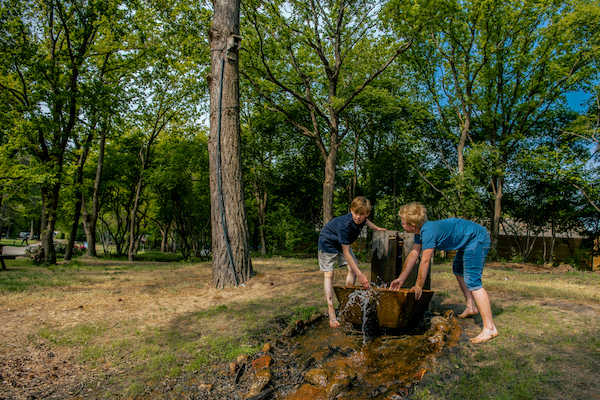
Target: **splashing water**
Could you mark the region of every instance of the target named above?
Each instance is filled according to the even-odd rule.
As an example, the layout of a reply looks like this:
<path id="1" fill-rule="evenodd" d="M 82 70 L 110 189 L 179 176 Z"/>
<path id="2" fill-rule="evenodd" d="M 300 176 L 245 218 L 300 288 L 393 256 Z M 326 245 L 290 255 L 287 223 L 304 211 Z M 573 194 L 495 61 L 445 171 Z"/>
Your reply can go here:
<path id="1" fill-rule="evenodd" d="M 343 315 L 346 312 L 355 304 L 359 306 L 362 312 L 362 324 L 361 328 L 363 336 L 363 345 L 377 336 L 379 329 L 376 312 L 378 301 L 379 303 L 378 294 L 374 289 L 366 289 L 364 290 L 355 290 L 348 296 L 348 300 L 342 312 Z"/>

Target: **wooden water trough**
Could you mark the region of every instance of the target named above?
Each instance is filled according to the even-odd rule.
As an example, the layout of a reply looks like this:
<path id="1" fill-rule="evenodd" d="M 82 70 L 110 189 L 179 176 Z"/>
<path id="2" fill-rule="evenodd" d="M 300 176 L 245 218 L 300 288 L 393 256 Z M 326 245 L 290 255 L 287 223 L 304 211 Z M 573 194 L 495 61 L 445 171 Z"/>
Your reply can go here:
<path id="1" fill-rule="evenodd" d="M 380 288 L 371 288 L 374 292 L 374 300 L 376 304 L 377 319 L 380 327 L 395 329 L 404 329 L 414 327 L 420 322 L 428 308 L 429 304 L 434 292 L 430 290 L 423 290 L 420 300 L 415 300 L 414 293 L 409 291 L 409 289 L 401 289 L 398 291 Z M 357 303 L 348 304 L 348 298 L 353 291 L 358 290 L 365 290 L 361 287 L 352 287 L 334 286 L 334 290 L 340 305 L 340 313 L 345 320 L 359 326 L 363 320 L 361 305 Z"/>

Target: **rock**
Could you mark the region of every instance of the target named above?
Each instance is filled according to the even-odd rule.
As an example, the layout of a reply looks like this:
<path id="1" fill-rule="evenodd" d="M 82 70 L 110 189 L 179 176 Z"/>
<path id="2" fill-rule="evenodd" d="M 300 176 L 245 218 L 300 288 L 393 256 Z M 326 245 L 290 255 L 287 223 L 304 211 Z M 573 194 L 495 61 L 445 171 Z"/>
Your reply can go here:
<path id="1" fill-rule="evenodd" d="M 206 391 L 211 391 L 213 387 L 213 385 L 211 384 L 203 383 L 198 385 L 198 389 Z"/>
<path id="2" fill-rule="evenodd" d="M 337 377 L 332 380 L 331 384 L 327 390 L 329 399 L 333 399 L 339 394 L 346 389 L 350 387 L 351 383 L 351 379 L 347 377 L 337 378 Z"/>
<path id="3" fill-rule="evenodd" d="M 250 388 L 250 389 L 245 398 L 247 399 L 251 398 L 260 394 L 263 390 L 269 383 L 271 379 L 271 374 L 270 369 L 263 369 L 255 373 L 255 379 Z"/>
<path id="4" fill-rule="evenodd" d="M 230 362 L 229 365 L 229 371 L 231 375 L 235 374 L 238 368 L 238 364 L 235 362 Z"/>
<path id="5" fill-rule="evenodd" d="M 252 366 L 256 372 L 261 370 L 268 369 L 272 363 L 272 359 L 270 355 L 265 355 L 256 359 L 252 362 Z"/>
<path id="6" fill-rule="evenodd" d="M 269 344 L 268 342 L 263 345 L 262 350 L 264 353 L 268 353 L 270 352 L 272 347 L 270 343 Z"/>
<path id="7" fill-rule="evenodd" d="M 326 387 L 328 380 L 326 372 L 322 369 L 318 368 L 314 368 L 306 372 L 304 376 L 305 381 L 315 386 Z"/>

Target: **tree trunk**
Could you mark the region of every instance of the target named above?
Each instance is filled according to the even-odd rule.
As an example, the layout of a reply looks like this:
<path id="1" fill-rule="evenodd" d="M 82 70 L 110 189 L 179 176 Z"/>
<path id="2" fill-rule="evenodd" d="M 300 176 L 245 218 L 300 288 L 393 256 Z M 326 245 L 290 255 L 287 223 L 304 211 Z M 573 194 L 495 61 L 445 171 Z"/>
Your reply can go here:
<path id="1" fill-rule="evenodd" d="M 239 0 L 215 0 L 213 19 L 209 33 L 211 51 L 210 100 L 210 136 L 208 144 L 210 172 L 212 240 L 213 264 L 213 284 L 218 288 L 236 286 L 247 281 L 251 276 L 252 268 L 249 252 L 247 224 L 244 206 L 240 156 L 239 87 L 238 53 L 239 45 Z"/>
<path id="2" fill-rule="evenodd" d="M 84 206 L 83 211 L 84 227 L 88 244 L 87 249 L 87 255 L 93 257 L 97 257 L 96 248 L 96 234 L 99 209 L 99 194 L 102 174 L 106 140 L 106 134 L 107 128 L 103 127 L 100 138 L 98 160 L 94 184 L 92 199 L 92 208 L 88 213 Z"/>
<path id="3" fill-rule="evenodd" d="M 43 209 L 43 221 L 46 223 L 42 226 L 41 243 L 44 253 L 44 262 L 47 264 L 56 264 L 56 250 L 55 250 L 53 234 L 55 229 L 59 197 L 60 183 L 56 183 L 53 185 L 42 187 Z"/>
<path id="4" fill-rule="evenodd" d="M 75 241 L 79 225 L 83 202 L 82 194 L 83 176 L 83 172 L 89 151 L 90 146 L 93 136 L 92 130 L 91 129 L 87 136 L 78 162 L 74 184 L 75 185 L 74 192 L 75 204 L 72 224 L 68 242 L 65 252 L 64 258 L 66 261 L 71 260 Z"/>
<path id="5" fill-rule="evenodd" d="M 503 184 L 503 177 L 495 177 L 496 181 L 494 195 L 494 206 L 492 222 L 491 231 L 491 249 L 496 250 L 499 236 L 500 221 L 502 210 Z"/>
<path id="6" fill-rule="evenodd" d="M 255 190 L 255 196 L 257 203 L 258 208 L 257 212 L 258 216 L 258 227 L 260 239 L 261 247 L 261 255 L 266 255 L 266 244 L 264 228 L 266 220 L 266 214 L 267 194 L 266 190 L 260 191 L 257 186 Z"/>
<path id="7" fill-rule="evenodd" d="M 337 152 L 338 148 L 336 143 L 332 144 L 332 145 L 325 161 L 324 179 L 323 186 L 323 199 L 322 203 L 323 207 L 323 226 L 333 218 L 333 197 L 335 186 L 335 176 L 337 157 Z"/>
<path id="8" fill-rule="evenodd" d="M 160 250 L 161 252 L 165 252 L 169 249 L 167 249 L 168 239 L 168 235 L 170 226 L 170 222 L 169 224 L 165 225 L 165 227 L 160 229 L 161 233 L 161 243 Z"/>
<path id="9" fill-rule="evenodd" d="M 134 201 L 130 216 L 129 236 L 128 259 L 130 261 L 134 261 L 134 255 L 136 251 L 136 216 L 141 196 L 142 184 L 143 178 L 144 164 L 142 161 L 142 168 L 140 172 L 140 176 L 136 185 L 136 189 Z"/>

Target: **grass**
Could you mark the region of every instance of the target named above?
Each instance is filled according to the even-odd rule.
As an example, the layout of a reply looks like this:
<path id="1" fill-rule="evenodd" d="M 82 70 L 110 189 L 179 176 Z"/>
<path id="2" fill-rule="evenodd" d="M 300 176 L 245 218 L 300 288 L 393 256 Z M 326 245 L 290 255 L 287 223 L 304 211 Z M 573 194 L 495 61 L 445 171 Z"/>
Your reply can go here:
<path id="1" fill-rule="evenodd" d="M 490 269 L 485 272 L 484 281 L 490 294 L 500 336 L 490 343 L 478 346 L 466 345 L 442 360 L 415 390 L 413 399 L 572 399 L 595 398 L 600 391 L 599 375 L 600 361 L 600 301 L 598 291 L 600 275 L 586 272 L 572 272 L 561 274 L 530 274 L 508 270 Z M 436 280 L 443 276 L 445 285 L 452 283 L 446 267 L 436 266 L 434 276 Z M 446 299 L 447 303 L 459 303 L 460 299 L 455 293 Z"/>
<path id="2" fill-rule="evenodd" d="M 11 349 L 27 354 L 27 345 L 45 345 L 57 354 L 69 355 L 83 369 L 81 381 L 91 382 L 88 398 L 144 397 L 148 387 L 157 387 L 166 379 L 191 375 L 208 377 L 214 365 L 230 362 L 241 354 L 254 355 L 269 338 L 297 319 L 306 319 L 316 312 L 326 312 L 322 291 L 322 278 L 315 259 L 272 258 L 252 259 L 257 275 L 239 289 L 212 289 L 210 264 L 127 262 L 119 260 L 100 260 L 78 259 L 68 264 L 50 267 L 33 266 L 27 260 L 17 259 L 0 276 L 0 310 L 6 310 L 0 332 L 6 343 L 0 345 L 0 350 Z M 503 268 L 487 268 L 484 275 L 500 336 L 488 344 L 474 346 L 464 340 L 437 360 L 410 396 L 415 399 L 567 399 L 594 398 L 600 391 L 600 282 L 600 274 L 584 272 L 553 274 L 534 274 Z M 461 310 L 462 299 L 448 263 L 433 267 L 432 285 L 436 292 L 435 308 Z M 478 333 L 481 320 L 461 321 L 468 336 Z M 335 277 L 342 282 L 343 273 Z"/>

